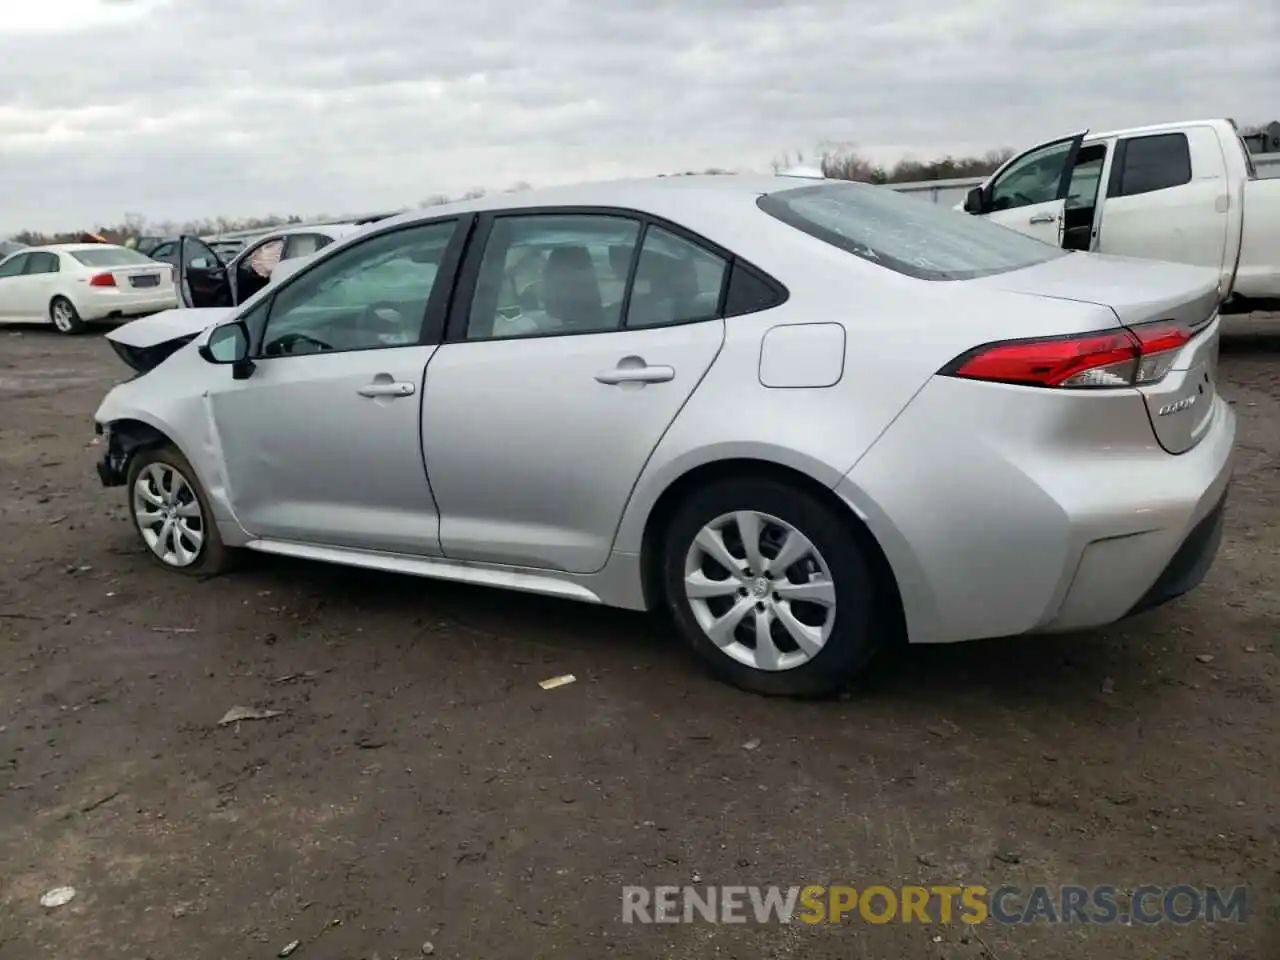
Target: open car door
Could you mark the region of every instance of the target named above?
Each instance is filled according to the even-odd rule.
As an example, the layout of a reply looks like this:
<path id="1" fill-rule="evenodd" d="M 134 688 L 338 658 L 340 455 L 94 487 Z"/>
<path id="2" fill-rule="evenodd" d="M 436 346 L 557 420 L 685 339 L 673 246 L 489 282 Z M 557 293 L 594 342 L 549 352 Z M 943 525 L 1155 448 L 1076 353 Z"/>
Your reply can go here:
<path id="1" fill-rule="evenodd" d="M 209 245 L 195 236 L 183 235 L 179 238 L 177 256 L 179 289 L 182 306 L 200 308 L 210 307 L 225 307 L 234 305 L 233 293 L 227 267 Z"/>
<path id="2" fill-rule="evenodd" d="M 963 208 L 971 214 L 981 215 L 1010 228 L 1058 246 L 1062 245 L 1066 203 L 1073 170 L 1086 131 L 1040 144 L 1006 162 L 982 186 L 970 191 Z"/>

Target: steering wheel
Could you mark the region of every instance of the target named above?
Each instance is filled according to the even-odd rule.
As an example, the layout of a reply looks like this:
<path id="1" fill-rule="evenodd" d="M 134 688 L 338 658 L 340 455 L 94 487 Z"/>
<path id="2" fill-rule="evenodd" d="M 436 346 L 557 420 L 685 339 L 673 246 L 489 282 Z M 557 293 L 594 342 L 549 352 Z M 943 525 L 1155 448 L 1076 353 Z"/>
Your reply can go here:
<path id="1" fill-rule="evenodd" d="M 1023 205 L 1029 205 L 1037 202 L 1032 198 L 1023 193 L 1015 191 L 1013 195 L 1015 199 L 1019 201 Z"/>
<path id="2" fill-rule="evenodd" d="M 268 345 L 267 354 L 291 354 L 295 345 L 302 343 L 315 347 L 317 352 L 333 350 L 332 345 L 298 332 L 289 332 L 274 340 Z"/>

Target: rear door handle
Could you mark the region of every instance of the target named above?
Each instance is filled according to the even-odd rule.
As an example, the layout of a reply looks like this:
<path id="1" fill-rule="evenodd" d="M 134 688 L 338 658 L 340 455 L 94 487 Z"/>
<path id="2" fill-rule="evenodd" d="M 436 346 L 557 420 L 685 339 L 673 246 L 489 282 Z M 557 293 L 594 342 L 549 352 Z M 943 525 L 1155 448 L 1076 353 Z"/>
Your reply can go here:
<path id="1" fill-rule="evenodd" d="M 1029 221 L 1032 224 L 1050 223 L 1057 219 L 1054 215 L 1048 214 L 1040 214 L 1031 217 Z"/>
<path id="2" fill-rule="evenodd" d="M 388 397 L 405 397 L 413 395 L 416 389 L 415 384 L 411 382 L 377 381 L 356 390 L 360 396 L 369 398 Z"/>
<path id="3" fill-rule="evenodd" d="M 615 385 L 627 383 L 653 383 L 670 381 L 674 379 L 675 371 L 673 367 L 660 365 L 654 366 L 620 367 L 600 373 L 595 376 L 596 381 L 608 385 Z"/>

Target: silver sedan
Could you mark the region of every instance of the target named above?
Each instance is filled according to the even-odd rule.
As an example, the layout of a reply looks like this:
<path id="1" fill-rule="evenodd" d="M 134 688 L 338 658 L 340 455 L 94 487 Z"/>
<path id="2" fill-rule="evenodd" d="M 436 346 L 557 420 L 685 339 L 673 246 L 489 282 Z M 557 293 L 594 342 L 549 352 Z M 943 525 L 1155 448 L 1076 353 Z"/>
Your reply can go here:
<path id="1" fill-rule="evenodd" d="M 697 654 L 726 680 L 765 694 L 820 695 L 844 685 L 894 639 L 933 643 L 1099 626 L 1181 595 L 1201 580 L 1218 547 L 1235 430 L 1234 414 L 1217 393 L 1217 272 L 1067 252 L 984 221 L 869 186 L 794 177 L 717 176 L 597 184 L 497 196 L 406 214 L 335 242 L 238 306 L 173 311 L 118 328 L 112 345 L 140 374 L 110 391 L 95 415 L 106 453 L 98 468 L 103 483 L 124 486 L 138 535 L 158 563 L 176 572 L 206 574 L 224 569 L 241 548 L 638 609 L 666 608 Z"/>

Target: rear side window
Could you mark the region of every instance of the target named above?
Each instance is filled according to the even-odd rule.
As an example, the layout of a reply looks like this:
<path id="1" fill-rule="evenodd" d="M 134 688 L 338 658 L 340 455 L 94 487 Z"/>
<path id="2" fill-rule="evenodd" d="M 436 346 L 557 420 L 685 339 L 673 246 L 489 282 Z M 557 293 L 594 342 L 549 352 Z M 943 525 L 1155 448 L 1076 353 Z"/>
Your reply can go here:
<path id="1" fill-rule="evenodd" d="M 89 267 L 117 267 L 141 265 L 148 265 L 154 263 L 153 259 L 135 251 L 124 247 L 105 246 L 97 248 L 71 251 L 69 255 L 82 264 Z"/>
<path id="2" fill-rule="evenodd" d="M 785 190 L 763 196 L 756 202 L 761 210 L 792 227 L 862 259 L 902 274 L 930 281 L 963 280 L 999 274 L 1035 265 L 1067 255 L 1063 249 L 983 219 L 905 196 L 889 188 L 846 182 L 839 182 Z"/>
<path id="3" fill-rule="evenodd" d="M 1131 138 L 1119 142 L 1116 161 L 1120 176 L 1112 181 L 1108 195 L 1116 197 L 1137 195 L 1178 186 L 1189 183 L 1192 177 L 1191 161 L 1187 136 L 1181 132 Z"/>
<path id="4" fill-rule="evenodd" d="M 624 326 L 632 328 L 709 319 L 718 315 L 724 278 L 728 265 L 724 259 L 687 240 L 651 224 L 646 229 L 635 271 Z"/>
<path id="5" fill-rule="evenodd" d="M 60 266 L 57 255 L 48 252 L 30 253 L 25 271 L 25 275 L 49 274 L 59 272 Z"/>
<path id="6" fill-rule="evenodd" d="M 729 284 L 725 299 L 724 314 L 727 317 L 739 316 L 772 309 L 784 303 L 787 297 L 784 290 L 753 268 L 739 261 L 735 261 L 730 273 Z"/>

